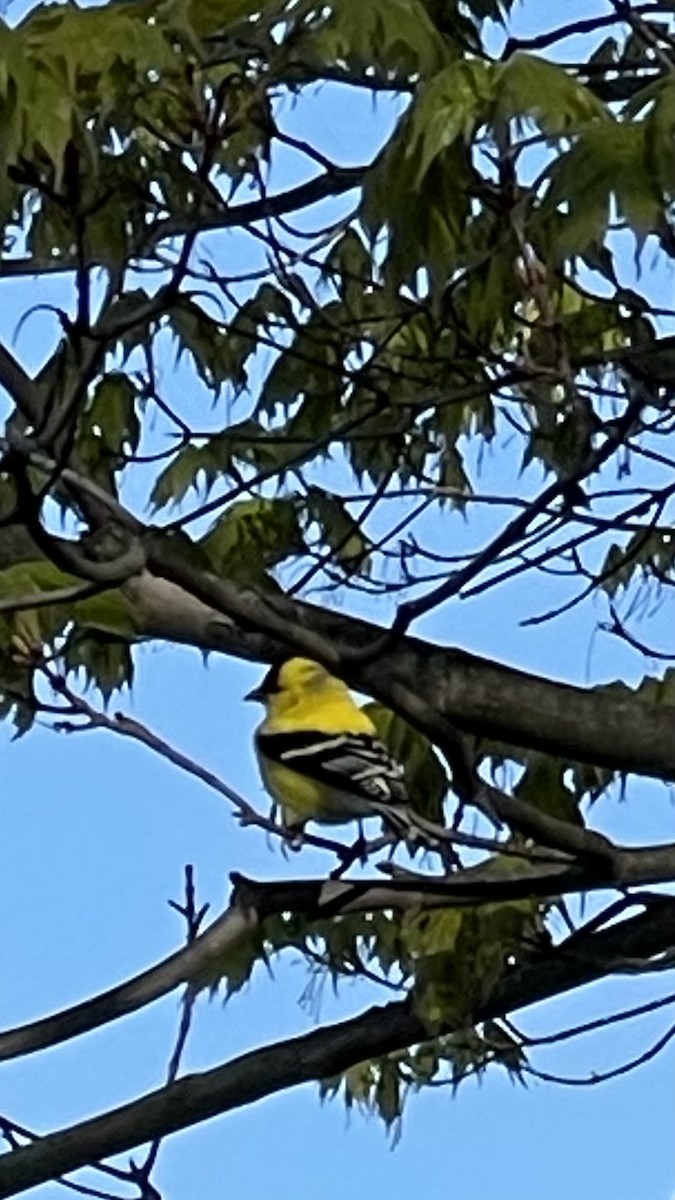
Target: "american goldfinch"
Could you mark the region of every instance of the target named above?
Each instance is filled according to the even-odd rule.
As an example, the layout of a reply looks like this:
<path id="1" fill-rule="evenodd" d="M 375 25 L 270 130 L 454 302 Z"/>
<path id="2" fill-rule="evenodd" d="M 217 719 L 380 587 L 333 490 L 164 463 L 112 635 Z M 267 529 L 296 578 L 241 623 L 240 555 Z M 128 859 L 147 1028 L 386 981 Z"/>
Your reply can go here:
<path id="1" fill-rule="evenodd" d="M 245 698 L 263 702 L 267 711 L 255 734 L 255 744 L 263 785 L 281 808 L 285 826 L 300 833 L 308 820 L 336 824 L 373 815 L 381 816 L 403 834 L 410 828 L 403 766 L 395 760 L 377 736 L 374 724 L 353 700 L 345 684 L 312 660 L 296 657 L 271 670 Z"/>

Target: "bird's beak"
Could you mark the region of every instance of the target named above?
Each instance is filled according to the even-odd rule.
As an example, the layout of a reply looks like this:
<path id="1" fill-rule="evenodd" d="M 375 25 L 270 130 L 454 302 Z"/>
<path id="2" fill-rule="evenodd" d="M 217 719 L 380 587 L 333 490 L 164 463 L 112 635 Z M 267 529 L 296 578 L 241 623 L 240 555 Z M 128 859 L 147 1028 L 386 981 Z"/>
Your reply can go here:
<path id="1" fill-rule="evenodd" d="M 262 686 L 257 686 L 244 696 L 244 701 L 249 701 L 264 702 L 266 698 Z"/>

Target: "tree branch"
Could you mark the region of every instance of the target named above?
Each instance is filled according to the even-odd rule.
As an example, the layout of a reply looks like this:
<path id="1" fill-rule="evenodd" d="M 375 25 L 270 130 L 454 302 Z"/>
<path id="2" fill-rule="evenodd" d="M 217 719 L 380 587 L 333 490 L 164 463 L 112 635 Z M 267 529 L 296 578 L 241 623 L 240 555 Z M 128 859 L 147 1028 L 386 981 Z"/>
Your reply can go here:
<path id="1" fill-rule="evenodd" d="M 234 904 L 192 943 L 159 963 L 122 984 L 70 1008 L 0 1034 L 0 1062 L 59 1044 L 138 1010 L 167 994 L 191 977 L 204 971 L 212 959 L 216 960 L 250 935 L 257 925 L 257 915 Z"/>
<path id="2" fill-rule="evenodd" d="M 555 502 L 564 498 L 570 491 L 598 470 L 625 441 L 639 416 L 645 400 L 639 397 L 631 401 L 619 418 L 614 422 L 603 444 L 591 453 L 580 468 L 562 478 L 557 478 L 550 484 L 524 509 L 520 512 L 478 553 L 462 568 L 452 573 L 447 579 L 425 594 L 401 605 L 397 612 L 390 631 L 371 647 L 368 653 L 374 658 L 385 654 L 398 638 L 408 630 L 412 622 L 457 595 L 472 581 L 494 562 L 501 553 L 517 543 L 527 532 L 533 521 L 540 516 Z"/>
<path id="3" fill-rule="evenodd" d="M 153 1002 L 182 983 L 192 983 L 197 989 L 218 976 L 218 965 L 233 948 L 253 933 L 267 917 L 289 911 L 310 921 L 354 913 L 386 910 L 407 911 L 455 907 L 465 907 L 621 887 L 646 886 L 675 880 L 675 844 L 632 849 L 615 847 L 610 867 L 603 872 L 599 863 L 526 865 L 519 873 L 511 869 L 496 877 L 493 866 L 468 868 L 448 877 L 412 875 L 390 880 L 303 880 L 255 882 L 233 873 L 234 891 L 229 909 L 189 946 L 130 980 L 83 1003 L 33 1023 L 0 1034 L 0 1062 L 52 1046 L 103 1025 Z M 593 925 L 573 937 L 575 946 L 596 929 Z"/>
<path id="4" fill-rule="evenodd" d="M 326 199 L 338 196 L 361 185 L 370 166 L 365 165 L 356 167 L 338 167 L 305 183 L 278 194 L 235 205 L 224 205 L 221 212 L 201 215 L 196 227 L 197 233 L 211 232 L 249 225 L 266 218 L 280 216 L 312 205 Z M 51 274 L 75 271 L 77 267 L 77 254 L 61 255 L 57 260 L 32 256 L 26 259 L 11 258 L 0 263 L 0 278 Z M 167 218 L 154 225 L 134 255 L 135 260 L 149 256 L 163 241 L 192 233 L 195 228 L 194 213 L 184 216 Z M 106 264 L 90 258 L 85 265 L 89 268 Z"/>
<path id="5" fill-rule="evenodd" d="M 274 620 L 269 620 L 270 604 L 255 592 L 198 571 L 184 559 L 174 570 L 158 556 L 152 564 L 165 578 L 145 572 L 130 583 L 126 591 L 137 609 L 140 634 L 268 663 L 290 652 L 303 652 L 320 660 L 351 683 L 401 714 L 435 740 L 449 724 L 463 732 L 544 751 L 563 758 L 667 780 L 675 780 L 675 749 L 670 708 L 643 703 L 625 690 L 584 689 L 549 680 L 461 651 L 405 636 L 386 657 L 374 665 L 354 663 L 353 650 L 369 646 L 383 633 L 381 627 L 343 614 L 274 596 Z M 343 648 L 352 654 L 341 658 Z"/>
<path id="6" fill-rule="evenodd" d="M 340 1073 L 367 1058 L 378 1057 L 429 1038 L 428 1031 L 406 1002 L 398 1002 L 372 1009 L 353 1019 L 255 1050 L 211 1070 L 186 1077 L 108 1113 L 54 1133 L 0 1157 L 0 1200 L 110 1156 L 303 1083 L 322 1080 Z M 524 966 L 503 978 L 473 1015 L 475 1022 L 497 1017 L 603 977 L 622 954 L 646 957 L 660 953 L 675 942 L 675 903 L 667 897 L 647 911 L 594 934 L 572 954 L 565 953 L 564 943 L 558 952 Z"/>
<path id="7" fill-rule="evenodd" d="M 66 586 L 46 591 L 28 593 L 22 596 L 10 597 L 0 600 L 0 613 L 6 614 L 29 609 L 35 609 L 62 604 L 71 604 L 83 599 L 89 598 L 106 590 L 106 585 L 98 583 L 88 583 Z M 117 586 L 110 583 L 109 587 Z"/>
<path id="8" fill-rule="evenodd" d="M 0 386 L 4 388 L 15 403 L 20 412 L 30 420 L 35 420 L 39 412 L 41 404 L 41 390 L 39 386 L 24 370 L 18 361 L 0 341 Z"/>
<path id="9" fill-rule="evenodd" d="M 144 537 L 150 568 L 129 581 L 125 592 L 135 605 L 139 637 L 164 639 L 260 661 L 271 661 L 285 654 L 302 652 L 321 661 L 352 684 L 393 708 L 442 745 L 453 729 L 519 746 L 540 749 L 562 758 L 675 781 L 675 749 L 670 708 L 643 703 L 628 693 L 582 689 L 536 677 L 460 651 L 405 637 L 378 663 L 358 662 L 358 654 L 384 635 L 381 627 L 282 596 L 266 596 L 195 567 L 183 550 L 183 538 L 152 532 Z M 75 487 L 81 486 L 81 476 L 68 470 L 62 477 Z M 102 564 L 102 574 L 119 572 L 120 564 Z M 105 504 L 119 516 L 120 504 L 109 496 Z M 142 529 L 138 520 L 126 513 L 127 527 Z M 138 571 L 141 557 L 132 545 L 133 567 Z M 66 569 L 78 571 L 70 558 Z"/>

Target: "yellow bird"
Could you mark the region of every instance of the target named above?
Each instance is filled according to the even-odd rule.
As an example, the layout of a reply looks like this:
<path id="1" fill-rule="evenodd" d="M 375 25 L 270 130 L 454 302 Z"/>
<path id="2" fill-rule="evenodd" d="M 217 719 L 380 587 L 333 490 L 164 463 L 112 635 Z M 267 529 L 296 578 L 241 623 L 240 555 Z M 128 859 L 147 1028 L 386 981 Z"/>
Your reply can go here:
<path id="1" fill-rule="evenodd" d="M 404 770 L 378 738 L 374 724 L 352 698 L 346 685 L 313 660 L 295 657 L 270 670 L 261 683 L 245 697 L 264 703 L 266 714 L 255 733 L 255 747 L 264 786 L 281 809 L 285 826 L 300 832 L 308 821 L 337 824 L 374 815 L 380 816 L 404 836 L 412 824 L 406 810 L 407 803 Z"/>

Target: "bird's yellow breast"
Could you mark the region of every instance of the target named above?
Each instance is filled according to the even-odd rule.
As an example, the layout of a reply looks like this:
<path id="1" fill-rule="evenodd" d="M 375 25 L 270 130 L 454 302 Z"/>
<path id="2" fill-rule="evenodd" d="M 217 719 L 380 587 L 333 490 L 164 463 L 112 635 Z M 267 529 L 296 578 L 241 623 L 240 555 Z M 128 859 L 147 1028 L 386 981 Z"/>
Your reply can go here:
<path id="1" fill-rule="evenodd" d="M 365 799 L 326 785 L 294 770 L 279 762 L 272 762 L 261 753 L 259 759 L 261 774 L 264 786 L 282 811 L 284 824 L 292 828 L 301 826 L 311 819 L 326 823 L 342 824 L 354 819 L 372 814 L 372 808 Z M 292 796 L 292 806 L 288 801 Z"/>

